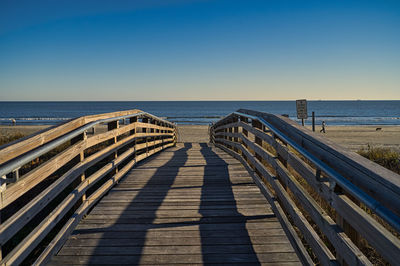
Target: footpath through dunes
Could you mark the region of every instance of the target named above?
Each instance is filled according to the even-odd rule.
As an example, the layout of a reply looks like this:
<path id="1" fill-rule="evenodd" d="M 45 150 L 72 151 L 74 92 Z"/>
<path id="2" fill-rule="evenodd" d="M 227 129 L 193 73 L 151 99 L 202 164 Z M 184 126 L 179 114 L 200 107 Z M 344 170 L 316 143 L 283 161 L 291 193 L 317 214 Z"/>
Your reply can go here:
<path id="1" fill-rule="evenodd" d="M 270 206 L 241 163 L 226 153 L 210 144 L 204 143 L 178 143 L 177 145 L 145 160 L 127 174 L 125 178 L 104 197 L 79 224 L 58 253 L 51 261 L 52 265 L 69 264 L 228 264 L 246 263 L 254 265 L 261 264 L 273 264 L 296 265 L 301 264 L 297 255 L 277 218 L 272 211 Z"/>

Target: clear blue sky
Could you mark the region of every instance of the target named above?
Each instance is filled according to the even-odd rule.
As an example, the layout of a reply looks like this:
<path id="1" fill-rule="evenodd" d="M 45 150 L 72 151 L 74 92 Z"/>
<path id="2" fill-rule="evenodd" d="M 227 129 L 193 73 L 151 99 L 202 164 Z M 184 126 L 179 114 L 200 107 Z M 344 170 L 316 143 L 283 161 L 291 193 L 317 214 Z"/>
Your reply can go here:
<path id="1" fill-rule="evenodd" d="M 315 99 L 400 99 L 400 1 L 277 1 L 214 1 L 188 0 L 104 1 L 46 0 L 28 1 L 0 0 L 0 100 L 288 100 L 300 98 Z"/>

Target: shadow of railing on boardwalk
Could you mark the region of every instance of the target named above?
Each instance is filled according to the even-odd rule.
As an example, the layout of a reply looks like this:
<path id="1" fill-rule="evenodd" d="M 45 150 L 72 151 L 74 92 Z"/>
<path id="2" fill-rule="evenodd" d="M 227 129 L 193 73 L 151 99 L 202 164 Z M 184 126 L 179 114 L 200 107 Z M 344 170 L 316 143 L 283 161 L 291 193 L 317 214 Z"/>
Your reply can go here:
<path id="1" fill-rule="evenodd" d="M 120 234 L 124 234 L 130 248 L 136 255 L 130 254 L 124 258 L 131 264 L 138 264 L 142 259 L 146 236 L 151 229 L 180 227 L 185 226 L 199 226 L 201 241 L 201 254 L 203 263 L 211 264 L 218 260 L 227 260 L 231 262 L 252 261 L 255 265 L 259 263 L 246 228 L 246 221 L 273 217 L 275 215 L 264 215 L 244 216 L 238 212 L 232 189 L 235 185 L 253 184 L 251 183 L 231 184 L 229 177 L 228 166 L 206 143 L 202 143 L 200 152 L 206 161 L 202 186 L 172 186 L 181 168 L 185 166 L 188 158 L 187 151 L 193 147 L 190 143 L 185 143 L 183 147 L 175 151 L 169 161 L 157 169 L 143 188 L 139 190 L 125 189 L 117 189 L 121 191 L 135 191 L 139 192 L 121 213 L 119 218 L 115 221 L 115 225 L 130 222 L 124 217 L 124 213 L 139 213 L 146 209 L 146 218 L 136 219 L 137 224 L 140 219 L 143 230 L 136 230 L 132 232 L 118 231 L 117 227 L 96 228 L 76 229 L 73 234 L 90 234 L 101 233 L 101 238 L 92 253 L 89 263 L 94 264 L 101 262 L 99 255 L 116 255 L 105 253 L 110 244 L 109 240 L 114 237 L 120 241 Z M 172 190 L 188 189 L 186 188 L 201 188 L 199 212 L 203 217 L 198 221 L 189 221 L 165 223 L 154 223 L 157 217 L 157 211 L 164 201 L 168 193 Z M 229 221 L 234 222 L 235 229 L 216 231 L 212 229 L 216 226 L 220 228 L 225 226 L 221 222 L 221 218 L 210 217 L 210 213 L 221 211 L 213 209 L 211 204 L 219 204 L 228 205 L 232 216 Z M 228 182 L 222 191 L 215 186 L 215 164 L 218 164 L 218 176 L 224 176 L 217 182 Z M 240 245 L 235 245 L 235 250 L 230 249 L 228 240 L 239 236 Z M 153 193 L 155 188 L 158 192 L 151 204 L 143 202 Z M 223 202 L 216 203 L 213 199 L 219 198 L 222 194 L 224 198 Z M 156 160 L 157 156 L 144 161 L 140 165 L 144 165 L 151 160 Z M 168 176 L 162 173 L 168 169 Z M 122 245 L 118 248 L 124 249 L 127 247 Z M 162 178 L 162 185 L 158 184 Z"/>

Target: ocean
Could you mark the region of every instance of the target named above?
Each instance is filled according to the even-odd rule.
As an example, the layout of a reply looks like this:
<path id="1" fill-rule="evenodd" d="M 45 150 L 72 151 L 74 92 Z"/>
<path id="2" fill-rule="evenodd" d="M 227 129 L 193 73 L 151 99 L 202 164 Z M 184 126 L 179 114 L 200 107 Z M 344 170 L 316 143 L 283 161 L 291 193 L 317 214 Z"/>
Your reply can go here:
<path id="1" fill-rule="evenodd" d="M 113 101 L 57 102 L 9 102 L 0 102 L 0 124 L 7 125 L 11 124 L 11 119 L 15 119 L 18 125 L 56 124 L 79 116 L 133 109 L 140 109 L 179 124 L 209 124 L 214 122 L 234 111 L 241 108 L 276 114 L 287 114 L 292 119 L 300 123 L 296 116 L 296 101 Z M 308 110 L 309 118 L 304 122 L 311 125 L 311 112 L 314 111 L 316 115 L 316 124 L 320 124 L 324 120 L 329 125 L 400 125 L 400 101 L 308 101 Z"/>

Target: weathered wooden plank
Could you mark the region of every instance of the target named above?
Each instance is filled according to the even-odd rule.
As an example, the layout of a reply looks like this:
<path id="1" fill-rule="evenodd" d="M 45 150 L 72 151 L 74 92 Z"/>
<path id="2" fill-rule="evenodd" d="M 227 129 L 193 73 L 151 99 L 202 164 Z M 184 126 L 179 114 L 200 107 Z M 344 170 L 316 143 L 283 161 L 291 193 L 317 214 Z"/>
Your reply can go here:
<path id="1" fill-rule="evenodd" d="M 94 174 L 89 177 L 86 181 L 82 183 L 60 203 L 58 207 L 48 215 L 48 217 L 44 220 L 11 252 L 2 260 L 11 264 L 16 263 L 20 263 L 40 242 L 61 219 L 66 213 L 82 196 L 86 191 L 88 189 L 112 169 L 116 167 L 127 157 L 134 152 L 134 149 L 130 149 Z M 21 226 L 21 221 L 26 223 L 26 220 L 22 220 L 24 217 L 20 218 L 18 223 L 9 219 L 1 235 L 4 237 L 12 235 L 13 227 L 16 226 Z M 119 179 L 131 168 L 133 164 L 118 172 L 116 178 Z M 58 190 L 50 190 L 52 192 Z M 28 210 L 31 211 L 32 207 Z M 25 217 L 29 217 L 26 214 Z"/>
<path id="2" fill-rule="evenodd" d="M 400 240 L 392 235 L 392 234 L 358 206 L 345 195 L 339 195 L 332 190 L 329 186 L 329 183 L 322 180 L 318 180 L 315 176 L 315 171 L 308 166 L 293 153 L 289 151 L 288 156 L 288 162 L 308 183 L 322 197 L 342 216 L 345 217 L 347 222 L 355 228 L 372 246 L 378 250 L 381 255 L 390 262 L 393 263 L 400 260 Z"/>
<path id="3" fill-rule="evenodd" d="M 76 138 L 62 138 L 66 141 L 71 140 L 71 147 L 52 158 L 23 177 L 23 181 L 13 185 L 8 185 L 2 193 L 1 209 L 9 204 L 42 181 L 52 173 L 60 168 L 76 156 L 80 155 L 80 162 L 45 189 L 38 195 L 0 225 L 0 240 L 1 246 L 5 243 L 25 225 L 50 202 L 68 186 L 73 182 L 80 180 L 81 184 L 77 186 L 75 190 L 64 198 L 57 208 L 53 209 L 50 214 L 25 237 L 24 241 L 20 242 L 0 263 L 18 264 L 27 256 L 62 218 L 73 205 L 79 200 L 83 201 L 76 216 L 72 217 L 72 223 L 68 222 L 59 236 L 63 236 L 77 219 L 83 215 L 87 208 L 105 194 L 112 185 L 117 181 L 135 164 L 146 157 L 175 144 L 175 126 L 167 122 L 159 123 L 157 118 L 147 114 L 143 116 L 152 117 L 153 122 L 145 126 L 150 129 L 149 133 L 134 134 L 136 126 L 144 126 L 140 123 L 127 125 L 118 128 L 119 116 L 134 114 L 141 111 L 137 110 L 125 111 L 78 118 L 62 125 L 45 131 L 12 144 L 5 146 L 0 155 L 0 160 L 9 161 L 12 157 L 8 158 L 4 153 L 14 156 L 18 156 L 44 145 L 40 155 L 54 145 L 57 138 L 68 133 L 78 134 L 82 141 L 76 142 Z M 97 121 L 90 126 L 103 122 L 97 119 L 112 118 L 107 121 L 110 130 L 87 139 L 83 128 L 77 128 L 93 121 Z M 146 149 L 146 154 L 141 154 L 120 169 L 120 165 L 123 161 L 136 153 L 137 149 L 134 145 L 126 151 L 128 144 L 139 139 L 149 140 Z M 84 159 L 84 150 L 108 139 L 113 139 L 115 143 Z M 86 200 L 85 195 L 86 190 L 111 171 L 113 169 L 114 175 Z M 95 173 L 86 178 L 84 171 L 113 153 L 115 158 L 108 158 L 108 164 Z M 130 132 L 129 135 L 117 141 L 117 136 Z M 25 155 L 25 161 L 20 163 L 19 167 L 28 159 Z M 28 153 L 29 160 L 33 157 Z M 138 119 L 131 119 L 132 123 Z M 120 154 L 122 147 L 124 152 Z M 62 142 L 58 141 L 57 145 Z"/>
<path id="4" fill-rule="evenodd" d="M 270 204 L 272 209 L 277 216 L 283 227 L 289 239 L 300 258 L 303 264 L 307 264 L 310 265 L 314 264 L 306 249 L 289 221 L 279 203 L 266 186 L 251 168 L 249 164 L 245 161 L 241 155 L 234 151 L 230 150 L 222 145 L 216 144 L 223 150 L 230 154 L 235 158 L 242 162 L 242 163 L 252 177 L 254 181 L 260 189 L 261 193 L 263 194 Z"/>
<path id="5" fill-rule="evenodd" d="M 11 144 L 4 146 L 0 153 L 0 164 L 10 160 L 17 157 L 26 152 L 34 149 L 57 138 L 82 126 L 85 124 L 101 119 L 103 119 L 138 113 L 143 111 L 135 110 L 116 112 L 104 114 L 94 115 L 77 118 L 52 128 L 44 130 L 45 131 L 37 133 L 34 135 L 30 136 Z"/>
<path id="6" fill-rule="evenodd" d="M 400 180 L 399 176 L 393 172 L 388 170 L 353 152 L 347 150 L 335 143 L 326 139 L 299 125 L 293 121 L 284 117 L 247 110 L 240 110 L 238 111 L 252 115 L 258 115 L 266 119 L 278 129 L 285 134 L 299 145 L 303 147 L 331 167 L 350 180 L 356 185 L 364 190 L 368 194 L 399 215 L 400 213 L 400 207 L 397 203 L 400 197 Z"/>
<path id="7" fill-rule="evenodd" d="M 286 234 L 282 228 L 269 228 L 267 229 L 254 229 L 238 230 L 234 231 L 232 230 L 227 230 L 205 231 L 201 233 L 201 237 L 212 237 L 216 238 L 221 237 L 230 237 L 253 236 L 283 236 Z M 122 233 L 118 231 L 104 232 L 96 232 L 96 230 L 86 231 L 88 230 L 75 230 L 70 238 L 73 239 L 109 239 L 130 239 L 143 237 L 143 231 L 127 231 Z M 154 238 L 157 239 L 162 237 L 171 239 L 176 238 L 182 238 L 182 231 L 171 228 L 169 231 L 165 230 L 151 229 L 146 231 L 146 239 Z M 184 233 L 184 237 L 199 237 L 199 233 L 198 229 L 191 226 L 195 229 L 191 230 L 186 230 Z"/>
<path id="8" fill-rule="evenodd" d="M 237 148 L 241 150 L 248 160 L 257 168 L 273 187 L 283 205 L 285 209 L 291 216 L 295 220 L 296 224 L 301 230 L 305 238 L 321 261 L 326 264 L 335 264 L 336 262 L 335 258 L 306 219 L 302 214 L 280 183 L 269 172 L 260 162 L 253 157 L 253 156 L 244 146 L 224 140 L 219 140 L 223 143 L 229 142 L 230 145 L 236 145 Z"/>
<path id="9" fill-rule="evenodd" d="M 191 155 L 175 157 L 173 154 L 191 150 L 180 147 L 167 151 L 172 154 L 156 163 L 157 157 L 143 163 L 126 175 L 123 181 L 117 186 L 82 220 L 59 253 L 52 262 L 67 262 L 58 258 L 73 256 L 75 258 L 91 254 L 90 263 L 105 254 L 115 263 L 123 264 L 127 256 L 134 255 L 138 263 L 143 264 L 155 262 L 164 263 L 157 258 L 164 253 L 170 263 L 188 263 L 192 260 L 177 260 L 176 256 L 183 252 L 187 255 L 199 256 L 203 259 L 196 263 L 217 263 L 207 258 L 216 253 L 221 257 L 227 256 L 220 263 L 233 263 L 235 254 L 244 255 L 242 263 L 251 263 L 272 260 L 266 258 L 259 260 L 265 254 L 287 254 L 276 259 L 276 263 L 282 264 L 286 262 L 300 263 L 296 254 L 281 226 L 264 197 L 260 193 L 242 166 L 237 164 L 240 170 L 240 176 L 236 175 L 237 170 L 230 170 L 230 162 L 224 161 L 217 156 L 209 157 L 203 153 L 203 161 L 186 159 Z M 211 148 L 207 146 L 200 149 L 211 153 Z M 114 248 L 122 251 L 112 252 Z M 212 165 L 206 165 L 210 160 Z M 149 256 L 148 263 L 145 256 Z M 180 250 L 177 246 L 184 247 Z M 213 250 L 210 246 L 217 247 Z M 183 167 L 184 173 L 180 172 Z"/>
<path id="10" fill-rule="evenodd" d="M 301 191 L 300 184 L 294 184 L 295 180 L 288 177 L 288 171 L 285 175 L 286 166 L 280 165 L 272 155 L 247 137 L 247 132 L 251 132 L 257 137 L 261 138 L 275 148 L 279 156 L 283 158 L 301 175 L 306 179 L 309 183 L 336 211 L 340 215 L 345 218 L 347 223 L 356 228 L 378 252 L 390 262 L 395 264 L 400 250 L 400 241 L 392 234 L 358 206 L 346 195 L 334 192 L 328 182 L 319 179 L 314 169 L 311 169 L 295 155 L 269 135 L 247 124 L 238 124 L 246 134 L 242 134 L 243 143 L 257 154 L 262 154 L 262 158 L 267 160 L 273 168 L 278 171 L 279 175 L 284 177 L 283 183 L 291 185 L 290 189 L 295 192 L 296 198 L 300 198 L 302 204 L 312 215 L 313 219 L 317 219 L 317 224 L 323 226 L 329 224 L 332 228 L 337 226 L 328 216 L 324 215 L 322 209 L 311 198 L 307 198 L 307 193 Z M 248 111 L 249 114 L 263 117 L 301 146 L 332 167 L 350 180 L 366 190 L 371 195 L 381 201 L 386 197 L 387 202 L 382 204 L 396 212 L 396 208 L 393 204 L 397 198 L 390 189 L 399 189 L 399 178 L 392 178 L 396 176 L 381 167 L 372 167 L 373 163 L 359 156 L 347 151 L 336 145 L 319 137 L 316 137 L 297 125 L 292 121 L 279 116 Z M 324 231 L 339 251 L 338 245 L 342 245 L 342 249 L 339 253 L 357 260 L 365 258 L 349 239 L 341 243 L 347 236 L 339 236 L 340 241 L 334 240 L 337 234 L 333 230 L 330 234 Z M 238 144 L 233 142 L 231 137 L 235 137 L 239 134 L 232 134 L 230 130 L 219 130 L 219 128 L 228 128 L 222 121 L 216 125 L 215 135 L 223 138 L 216 138 L 214 142 L 219 142 L 234 150 L 238 148 Z M 368 173 L 376 176 L 373 179 L 367 177 Z M 384 177 L 383 183 L 379 184 L 378 179 L 382 179 Z M 356 264 L 350 258 L 350 264 Z M 389 197 L 394 197 L 390 203 Z M 254 158 L 250 160 L 254 165 Z M 252 157 L 252 154 L 245 154 Z"/>
<path id="11" fill-rule="evenodd" d="M 58 169 L 67 163 L 73 158 L 86 149 L 95 145 L 99 143 L 100 141 L 96 139 L 96 141 L 91 141 L 91 137 L 85 140 L 78 143 L 59 154 L 51 159 L 47 162 L 32 171 L 31 171 L 24 176 L 22 176 L 20 181 L 10 186 L 3 192 L 3 196 L 2 207 L 3 208 L 10 204 L 32 188 L 38 184 Z M 112 146 L 113 149 L 116 150 L 121 146 L 125 145 L 138 137 L 136 135 L 132 135 L 117 143 Z M 105 153 L 107 149 L 111 149 L 111 146 L 108 147 L 97 154 Z M 155 144 L 162 143 L 159 142 Z"/>
<path id="12" fill-rule="evenodd" d="M 181 223 L 177 223 L 170 226 L 163 225 L 141 224 L 137 224 L 134 226 L 127 224 L 116 224 L 105 221 L 101 227 L 93 227 L 93 225 L 88 223 L 87 224 L 81 223 L 77 226 L 77 230 L 96 230 L 96 232 L 122 232 L 143 231 L 147 231 L 156 228 L 160 230 L 171 230 L 171 226 L 175 230 L 180 230 L 184 231 L 189 230 L 199 230 L 199 226 L 198 223 Z M 200 227 L 202 231 L 228 230 L 237 231 L 246 228 L 246 230 L 253 229 L 259 229 L 282 228 L 281 225 L 276 218 L 272 218 L 267 222 L 249 222 L 244 225 L 239 223 L 223 224 L 219 223 L 215 224 L 205 224 Z"/>
<path id="13" fill-rule="evenodd" d="M 19 182 L 18 182 L 7 187 L 7 188 L 3 193 L 3 200 L 1 208 L 3 208 L 7 206 L 35 186 L 41 182 L 49 176 L 55 171 L 76 156 L 82 151 L 86 148 L 86 141 L 82 141 L 64 151 L 51 159 L 42 165 L 29 172 L 25 175 L 20 178 Z"/>
<path id="14" fill-rule="evenodd" d="M 142 111 L 137 109 L 133 109 L 133 110 L 120 111 L 107 113 L 98 114 L 94 115 L 84 116 L 85 122 L 86 124 L 97 120 L 110 118 L 122 116 L 130 115 L 142 112 Z"/>
<path id="15" fill-rule="evenodd" d="M 258 244 L 248 245 L 244 244 L 232 245 L 205 245 L 200 238 L 195 240 L 203 245 L 179 245 L 175 243 L 172 245 L 139 247 L 131 246 L 125 246 L 122 248 L 119 246 L 109 246 L 105 247 L 101 246 L 85 246 L 84 248 L 80 247 L 69 246 L 62 249 L 59 255 L 65 256 L 68 255 L 88 255 L 92 256 L 105 255 L 147 255 L 170 254 L 231 254 L 256 252 L 257 254 L 264 253 L 264 254 L 282 252 L 293 252 L 293 248 L 287 243 L 278 243 Z"/>
<path id="16" fill-rule="evenodd" d="M 144 154 L 137 156 L 136 159 L 131 161 L 126 165 L 110 179 L 106 182 L 99 188 L 85 201 L 83 203 L 78 209 L 75 213 L 67 222 L 52 241 L 40 255 L 34 264 L 40 264 L 47 263 L 51 256 L 60 249 L 67 239 L 67 237 L 76 226 L 80 220 L 83 216 L 100 198 L 104 196 L 106 192 L 122 178 L 126 173 L 129 170 L 138 162 L 155 153 L 159 151 L 153 149 L 148 155 Z M 166 148 L 174 144 L 163 146 Z M 20 260 L 20 257 L 16 258 Z"/>
<path id="17" fill-rule="evenodd" d="M 118 144 L 113 144 L 107 148 L 97 153 L 96 153 L 79 163 L 68 171 L 27 204 L 11 217 L 4 223 L 0 225 L 0 243 L 4 244 L 15 232 L 19 230 L 27 223 L 65 188 L 87 169 L 116 150 L 118 148 Z M 122 157 L 117 160 L 119 164 L 124 157 Z M 126 157 L 134 151 L 132 150 L 126 154 Z"/>
<path id="18" fill-rule="evenodd" d="M 356 265 L 360 264 L 365 265 L 373 265 L 343 231 L 338 228 L 338 226 L 329 215 L 327 215 L 317 203 L 291 175 L 283 166 L 280 162 L 277 162 L 278 166 L 278 171 L 281 176 L 285 177 L 286 182 L 291 191 L 292 191 L 303 207 L 306 210 L 313 220 L 319 227 L 325 236 L 327 236 L 330 241 L 340 255 L 349 265 Z"/>
<path id="19" fill-rule="evenodd" d="M 101 239 L 81 239 L 79 238 L 75 239 L 71 238 L 65 243 L 64 247 L 80 247 L 83 249 L 88 246 L 95 247 L 107 246 L 114 247 L 150 246 L 169 246 L 172 244 L 182 246 L 189 246 L 202 244 L 203 245 L 244 245 L 248 244 L 253 245 L 261 245 L 266 243 L 275 244 L 283 243 L 290 247 L 290 250 L 293 251 L 293 249 L 288 242 L 286 235 L 270 236 L 252 236 L 250 239 L 248 236 L 238 237 L 199 237 L 185 237 L 183 232 L 181 232 L 181 237 L 167 238 L 169 237 L 151 238 L 149 239 L 145 237 L 130 239 L 109 239 L 105 240 Z"/>
<path id="20" fill-rule="evenodd" d="M 78 118 L 71 121 L 65 123 L 61 125 L 44 131 L 28 137 L 15 143 L 11 143 L 10 145 L 4 146 L 0 151 L 0 164 L 2 164 L 25 153 L 30 150 L 32 150 L 38 147 L 43 144 L 55 139 L 85 124 L 83 118 Z"/>
<path id="21" fill-rule="evenodd" d="M 258 254 L 257 257 L 247 254 L 227 254 L 223 255 L 219 254 L 208 254 L 204 263 L 204 256 L 195 254 L 185 255 L 181 254 L 177 255 L 159 255 L 117 256 L 57 256 L 52 263 L 59 264 L 97 264 L 108 265 L 139 264 L 173 264 L 214 263 L 228 263 L 232 264 L 237 263 L 274 263 L 293 262 L 298 264 L 296 265 L 301 265 L 298 261 L 297 256 L 293 253 L 280 253 L 276 253 Z"/>
<path id="22" fill-rule="evenodd" d="M 95 211 L 102 211 L 106 212 L 112 210 L 125 210 L 126 212 L 135 211 L 141 211 L 154 210 L 154 207 L 150 205 L 138 205 L 129 203 L 125 204 L 119 204 L 116 207 L 114 203 L 106 203 L 100 202 L 96 207 L 96 209 L 92 213 Z M 266 202 L 262 202 L 262 204 L 241 204 L 233 205 L 235 204 L 229 205 L 206 205 L 202 206 L 202 209 L 207 210 L 235 210 L 239 211 L 251 209 L 262 209 L 266 208 L 265 203 Z M 180 206 L 172 205 L 166 205 L 162 204 L 157 210 L 161 211 L 165 211 L 172 210 L 170 211 L 179 210 L 198 210 L 198 205 L 194 204 L 190 205 L 178 205 Z"/>
<path id="23" fill-rule="evenodd" d="M 201 217 L 203 218 L 195 217 L 171 218 L 130 218 L 118 217 L 120 218 L 110 217 L 108 222 L 112 222 L 115 224 L 131 224 L 132 226 L 136 224 L 151 224 L 159 226 L 170 224 L 170 225 L 182 223 L 189 224 L 201 224 L 199 225 L 208 224 L 215 224 L 238 223 L 242 224 L 247 223 L 254 223 L 269 222 L 269 219 L 273 218 L 273 214 L 269 215 L 253 216 L 240 216 L 212 217 Z M 93 219 L 87 218 L 83 221 L 80 222 L 83 224 L 93 224 L 91 225 L 100 224 L 105 224 L 104 219 Z"/>

